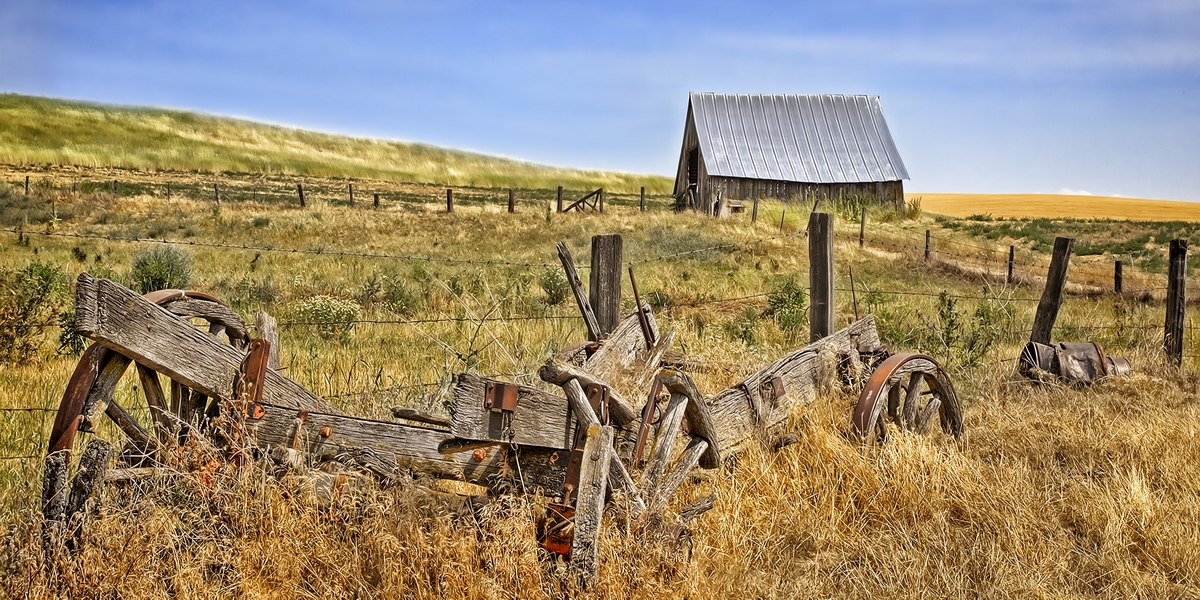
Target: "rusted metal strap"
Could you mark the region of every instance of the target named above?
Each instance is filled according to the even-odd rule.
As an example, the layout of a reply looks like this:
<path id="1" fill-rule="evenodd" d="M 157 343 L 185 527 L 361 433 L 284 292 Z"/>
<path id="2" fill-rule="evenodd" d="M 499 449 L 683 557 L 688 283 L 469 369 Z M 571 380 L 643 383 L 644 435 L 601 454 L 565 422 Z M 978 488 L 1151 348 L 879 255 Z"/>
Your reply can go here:
<path id="1" fill-rule="evenodd" d="M 247 416 L 260 419 L 265 412 L 261 404 L 265 379 L 269 361 L 271 343 L 264 339 L 255 339 L 250 342 L 249 351 L 242 363 L 235 388 L 240 399 L 247 403 Z"/>
<path id="2" fill-rule="evenodd" d="M 635 277 L 633 268 L 631 265 L 628 269 L 632 290 L 634 294 L 636 308 L 640 326 L 648 349 L 652 349 L 656 341 L 652 330 L 651 329 L 647 312 L 642 304 Z"/>
<path id="3" fill-rule="evenodd" d="M 653 415 L 657 407 L 662 388 L 661 380 L 655 376 L 650 394 L 641 414 L 641 421 L 632 458 L 634 467 L 640 466 L 642 461 L 642 457 L 649 435 Z"/>
<path id="4" fill-rule="evenodd" d="M 494 411 L 512 412 L 516 410 L 519 398 L 519 387 L 515 384 L 490 380 L 486 382 L 484 398 L 484 407 L 489 410 Z"/>

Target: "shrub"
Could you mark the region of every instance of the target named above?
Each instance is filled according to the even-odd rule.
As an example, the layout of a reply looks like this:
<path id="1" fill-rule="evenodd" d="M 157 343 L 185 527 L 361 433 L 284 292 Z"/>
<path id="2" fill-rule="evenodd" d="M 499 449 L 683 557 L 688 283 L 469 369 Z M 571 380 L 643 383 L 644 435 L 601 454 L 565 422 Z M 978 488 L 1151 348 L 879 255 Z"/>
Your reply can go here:
<path id="1" fill-rule="evenodd" d="M 805 324 L 807 313 L 807 299 L 805 289 L 793 277 L 789 277 L 768 293 L 768 315 L 772 316 L 785 334 L 789 342 L 794 342 L 797 336 L 802 330 Z"/>
<path id="2" fill-rule="evenodd" d="M 57 323 L 67 287 L 65 273 L 53 264 L 34 261 L 18 271 L 0 270 L 0 363 L 23 363 L 31 359 L 43 343 L 48 326 Z"/>
<path id="3" fill-rule="evenodd" d="M 396 278 L 387 278 L 384 283 L 382 303 L 385 308 L 401 317 L 409 317 L 416 313 L 424 301 L 423 295 L 413 287 L 406 284 L 401 280 Z"/>
<path id="4" fill-rule="evenodd" d="M 130 278 L 137 290 L 142 294 L 161 289 L 183 289 L 191 283 L 192 271 L 190 254 L 173 246 L 163 245 L 139 252 L 134 256 Z"/>
<path id="5" fill-rule="evenodd" d="M 350 331 L 362 312 L 359 304 L 351 300 L 346 300 L 324 295 L 317 295 L 304 300 L 296 310 L 296 317 L 299 322 L 312 325 L 318 333 L 327 338 L 337 337 L 343 340 L 347 338 Z"/>
<path id="6" fill-rule="evenodd" d="M 539 283 L 546 296 L 545 302 L 549 305 L 555 306 L 560 304 L 565 301 L 571 292 L 571 288 L 568 280 L 564 273 L 558 269 L 546 268 L 539 277 Z"/>
<path id="7" fill-rule="evenodd" d="M 731 320 L 723 323 L 723 328 L 726 334 L 731 338 L 740 341 L 746 345 L 754 345 L 757 341 L 756 331 L 759 315 L 757 311 L 751 307 L 746 307 L 738 316 Z"/>

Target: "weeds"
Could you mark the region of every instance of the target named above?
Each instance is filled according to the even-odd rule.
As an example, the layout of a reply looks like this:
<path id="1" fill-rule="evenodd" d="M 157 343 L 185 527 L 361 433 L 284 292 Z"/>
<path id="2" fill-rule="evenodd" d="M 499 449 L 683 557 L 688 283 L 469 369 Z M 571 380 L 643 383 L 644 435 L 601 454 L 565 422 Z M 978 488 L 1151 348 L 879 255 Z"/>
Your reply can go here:
<path id="1" fill-rule="evenodd" d="M 0 363 L 19 364 L 27 362 L 35 358 L 47 335 L 48 326 L 57 324 L 66 293 L 66 277 L 61 268 L 49 263 L 35 261 L 16 271 L 0 270 Z"/>
<path id="2" fill-rule="evenodd" d="M 138 292 L 143 294 L 162 289 L 186 289 L 191 282 L 192 278 L 191 255 L 185 251 L 169 245 L 158 245 L 138 253 L 133 256 L 130 278 Z"/>

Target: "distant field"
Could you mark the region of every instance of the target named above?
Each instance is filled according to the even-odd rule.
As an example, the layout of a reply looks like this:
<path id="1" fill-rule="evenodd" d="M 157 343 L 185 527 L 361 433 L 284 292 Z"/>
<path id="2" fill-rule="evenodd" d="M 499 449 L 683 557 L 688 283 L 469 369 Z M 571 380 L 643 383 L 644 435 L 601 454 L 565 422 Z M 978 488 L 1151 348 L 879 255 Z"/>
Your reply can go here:
<path id="1" fill-rule="evenodd" d="M 908 198 L 920 197 L 922 209 L 929 212 L 959 217 L 989 214 L 995 217 L 1020 218 L 1034 218 L 1119 219 L 1154 221 L 1200 221 L 1200 203 L 1177 201 L 1118 197 L 1047 194 L 975 194 L 909 193 Z"/>
<path id="2" fill-rule="evenodd" d="M 390 181 L 503 188 L 511 187 L 552 189 L 559 185 L 572 189 L 604 187 L 611 191 L 633 193 L 644 185 L 650 193 L 668 193 L 673 181 L 662 176 L 552 167 L 529 162 L 414 143 L 334 135 L 184 111 L 108 105 L 0 93 L 0 163 L 208 172 L 258 173 L 386 180 Z"/>

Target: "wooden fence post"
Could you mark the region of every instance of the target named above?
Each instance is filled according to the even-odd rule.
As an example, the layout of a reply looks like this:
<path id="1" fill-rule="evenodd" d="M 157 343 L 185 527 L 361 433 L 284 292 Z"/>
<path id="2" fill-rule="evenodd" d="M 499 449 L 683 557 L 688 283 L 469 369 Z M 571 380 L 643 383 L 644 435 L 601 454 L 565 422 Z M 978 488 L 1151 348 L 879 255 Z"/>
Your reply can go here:
<path id="1" fill-rule="evenodd" d="M 118 180 L 113 180 L 112 188 L 113 194 L 119 196 L 119 184 Z"/>
<path id="2" fill-rule="evenodd" d="M 557 208 L 556 212 L 561 213 L 563 210 L 563 186 L 559 185 L 557 189 Z"/>
<path id="3" fill-rule="evenodd" d="M 600 188 L 598 195 L 598 202 L 599 212 L 602 213 L 604 212 L 604 197 L 605 195 L 604 188 Z"/>
<path id="4" fill-rule="evenodd" d="M 373 207 L 377 210 L 380 206 L 380 194 L 378 193 L 374 193 L 373 202 Z"/>
<path id="5" fill-rule="evenodd" d="M 1122 293 L 1123 283 L 1123 264 L 1121 260 L 1117 260 L 1114 264 L 1114 292 L 1118 294 Z"/>
<path id="6" fill-rule="evenodd" d="M 1056 237 L 1051 262 L 1047 276 L 1047 282 L 1037 308 L 1033 326 L 1031 332 L 1030 341 L 1050 345 L 1051 334 L 1062 300 L 1062 293 L 1066 278 L 1069 261 L 1075 239 L 1066 237 Z"/>
<path id="7" fill-rule="evenodd" d="M 24 188 L 24 195 L 27 196 L 29 195 L 30 183 L 30 178 L 27 174 L 25 177 Z"/>
<path id="8" fill-rule="evenodd" d="M 759 198 L 755 197 L 754 199 L 751 218 L 752 224 L 756 223 L 758 215 L 759 203 Z"/>
<path id="9" fill-rule="evenodd" d="M 1015 246 L 1010 245 L 1010 249 L 1008 261 L 1007 268 L 1006 284 L 1011 284 L 1013 281 L 1014 266 L 1015 258 Z"/>
<path id="10" fill-rule="evenodd" d="M 349 206 L 352 207 L 355 205 L 353 183 L 348 183 L 349 201 Z"/>
<path id="11" fill-rule="evenodd" d="M 214 191 L 214 197 L 216 206 L 219 207 L 221 204 L 221 200 L 220 196 L 219 187 L 217 183 L 213 183 Z"/>
<path id="12" fill-rule="evenodd" d="M 446 193 L 446 200 L 447 212 L 452 214 L 453 210 L 453 192 L 452 188 L 447 188 Z"/>
<path id="13" fill-rule="evenodd" d="M 927 263 L 930 259 L 930 246 L 931 234 L 930 230 L 926 230 L 925 242 L 924 255 L 924 259 Z"/>
<path id="14" fill-rule="evenodd" d="M 305 208 L 306 204 L 305 197 L 303 188 L 301 183 L 297 183 L 297 188 L 300 206 Z"/>
<path id="15" fill-rule="evenodd" d="M 809 238 L 810 282 L 810 341 L 814 342 L 830 335 L 834 330 L 834 282 L 833 215 L 829 213 L 819 213 L 815 212 L 810 215 L 810 221 L 808 226 Z"/>
<path id="16" fill-rule="evenodd" d="M 621 318 L 621 290 L 623 270 L 623 238 L 618 234 L 592 236 L 592 245 L 589 293 L 589 300 L 595 314 L 601 337 L 607 336 L 615 330 Z"/>
<path id="17" fill-rule="evenodd" d="M 1164 336 L 1164 348 L 1169 362 L 1176 366 L 1181 365 L 1183 349 L 1186 299 L 1186 270 L 1188 241 L 1184 239 L 1172 239 L 1169 248 L 1168 286 L 1166 302 L 1166 314 Z"/>
<path id="18" fill-rule="evenodd" d="M 645 212 L 646 208 L 645 195 L 645 187 L 641 185 L 640 192 L 640 202 L 639 204 L 641 212 Z"/>
<path id="19" fill-rule="evenodd" d="M 860 248 L 863 248 L 865 243 L 865 223 L 867 212 L 866 206 L 861 209 L 859 244 Z"/>
<path id="20" fill-rule="evenodd" d="M 515 213 L 515 191 L 511 187 L 508 191 L 508 213 Z"/>

